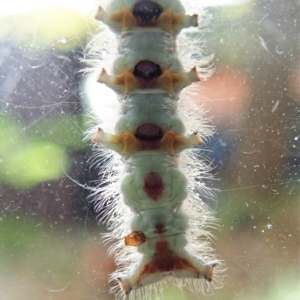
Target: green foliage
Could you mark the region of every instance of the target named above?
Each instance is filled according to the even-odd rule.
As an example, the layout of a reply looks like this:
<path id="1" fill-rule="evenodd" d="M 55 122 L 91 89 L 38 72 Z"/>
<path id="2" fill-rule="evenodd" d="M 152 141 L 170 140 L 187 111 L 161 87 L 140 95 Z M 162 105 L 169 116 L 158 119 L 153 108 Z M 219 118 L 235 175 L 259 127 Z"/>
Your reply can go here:
<path id="1" fill-rule="evenodd" d="M 81 116 L 64 116 L 64 118 L 58 118 L 42 119 L 28 130 L 23 130 L 22 125 L 12 121 L 12 118 L 6 117 L 0 118 L 0 181 L 7 183 L 13 186 L 21 188 L 32 187 L 42 182 L 52 180 L 56 180 L 62 177 L 64 173 L 68 171 L 71 163 L 67 152 L 67 148 L 77 149 L 85 146 L 82 142 L 82 131 L 80 128 Z"/>
<path id="2" fill-rule="evenodd" d="M 21 151 L 17 153 L 12 159 L 10 159 L 6 166 L 7 174 L 6 178 L 13 186 L 24 187 L 33 186 L 40 182 L 59 179 L 63 175 L 64 169 L 68 169 L 70 164 L 68 157 L 63 148 L 63 147 L 48 141 L 36 142 L 32 143 L 27 146 Z"/>
<path id="3" fill-rule="evenodd" d="M 44 118 L 30 127 L 30 131 L 28 131 L 29 138 L 38 139 L 45 139 L 50 140 L 58 144 L 76 149 L 86 148 L 87 144 L 82 142 L 84 127 L 84 123 L 82 115 L 64 115 L 62 116 L 56 116 L 49 118 Z"/>
<path id="4" fill-rule="evenodd" d="M 76 253 L 72 252 L 68 243 L 68 238 L 64 237 L 63 243 L 60 235 L 36 220 L 22 217 L 13 219 L 6 218 L 0 218 L 0 269 L 8 275 L 13 270 L 19 272 L 19 276 L 23 275 L 23 268 L 26 268 L 27 274 L 33 274 L 37 277 L 44 278 L 45 281 L 60 284 L 61 280 L 69 282 L 70 278 L 75 271 L 77 260 Z"/>

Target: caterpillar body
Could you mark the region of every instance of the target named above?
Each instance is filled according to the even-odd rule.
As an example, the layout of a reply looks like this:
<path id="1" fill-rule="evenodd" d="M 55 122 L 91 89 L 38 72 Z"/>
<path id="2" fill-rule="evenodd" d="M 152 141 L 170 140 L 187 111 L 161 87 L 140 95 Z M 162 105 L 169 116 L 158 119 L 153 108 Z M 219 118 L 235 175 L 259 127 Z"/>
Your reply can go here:
<path id="1" fill-rule="evenodd" d="M 117 269 L 109 278 L 113 283 L 112 291 L 118 299 L 150 299 L 155 294 L 159 293 L 167 280 L 172 280 L 177 287 L 185 285 L 198 295 L 212 288 L 221 286 L 221 275 L 223 262 L 216 257 L 211 247 L 211 235 L 207 228 L 215 226 L 215 219 L 209 207 L 200 199 L 200 195 L 209 195 L 210 191 L 203 183 L 203 179 L 209 177 L 209 165 L 199 158 L 198 148 L 212 132 L 198 106 L 195 115 L 193 103 L 187 95 L 182 96 L 181 90 L 212 72 L 206 67 L 211 58 L 202 56 L 198 35 L 199 15 L 186 15 L 184 5 L 178 0 L 112 0 L 106 8 L 99 7 L 95 18 L 108 26 L 117 36 L 118 46 L 103 39 L 95 39 L 87 53 L 102 65 L 96 80 L 117 92 L 120 113 L 114 125 L 114 132 L 105 129 L 105 123 L 88 132 L 96 146 L 96 156 L 101 162 L 101 183 L 94 193 L 96 210 L 101 212 L 102 219 L 106 221 L 109 231 L 105 236 L 106 241 L 112 242 L 109 253 L 114 255 Z M 105 52 L 116 51 L 110 69 L 105 66 Z M 190 33 L 183 32 L 185 28 L 192 28 Z M 181 62 L 182 57 L 185 61 L 184 67 Z"/>

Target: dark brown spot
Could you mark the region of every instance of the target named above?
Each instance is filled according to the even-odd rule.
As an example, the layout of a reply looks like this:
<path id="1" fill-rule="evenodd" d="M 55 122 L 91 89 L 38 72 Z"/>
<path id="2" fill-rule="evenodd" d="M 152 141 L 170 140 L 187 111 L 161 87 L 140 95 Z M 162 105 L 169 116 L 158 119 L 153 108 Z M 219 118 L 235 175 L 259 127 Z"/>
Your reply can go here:
<path id="1" fill-rule="evenodd" d="M 150 81 L 155 79 L 159 77 L 162 73 L 162 71 L 158 64 L 155 64 L 154 62 L 147 60 L 142 60 L 144 61 L 140 61 L 135 67 L 133 73 L 134 76 L 145 81 Z"/>
<path id="2" fill-rule="evenodd" d="M 163 8 L 158 4 L 152 1 L 147 0 L 143 0 L 136 3 L 133 7 L 132 13 L 136 19 L 138 25 L 141 26 L 150 26 L 159 17 L 163 10 Z"/>
<path id="3" fill-rule="evenodd" d="M 136 129 L 135 136 L 138 139 L 148 141 L 159 140 L 163 137 L 163 133 L 161 128 L 155 125 L 151 124 L 143 124 Z"/>
<path id="4" fill-rule="evenodd" d="M 164 188 L 164 184 L 161 177 L 156 173 L 154 172 L 150 172 L 146 177 L 144 180 L 144 186 L 143 188 L 146 193 L 152 200 L 157 201 L 161 196 L 163 192 Z"/>
<path id="5" fill-rule="evenodd" d="M 140 151 L 147 150 L 158 150 L 161 145 L 161 140 L 163 136 L 163 133 L 161 128 L 155 125 L 151 124 L 143 124 L 137 128 L 135 134 L 134 134 L 136 138 L 139 143 L 139 149 Z"/>
<path id="6" fill-rule="evenodd" d="M 166 232 L 165 225 L 161 223 L 157 223 L 156 225 L 155 223 L 155 229 L 154 233 L 161 234 Z"/>

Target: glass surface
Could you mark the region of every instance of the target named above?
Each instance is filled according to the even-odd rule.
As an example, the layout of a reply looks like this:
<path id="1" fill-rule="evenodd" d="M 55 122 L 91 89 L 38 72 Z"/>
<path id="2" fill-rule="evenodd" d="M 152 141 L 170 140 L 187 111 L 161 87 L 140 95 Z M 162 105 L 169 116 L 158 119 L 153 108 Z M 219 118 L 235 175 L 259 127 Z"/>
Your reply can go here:
<path id="1" fill-rule="evenodd" d="M 9 8 L 0 14 L 0 259 L 0 299 L 28 299 L 114 299 L 108 292 L 107 276 L 114 268 L 113 260 L 106 253 L 107 246 L 101 242 L 101 233 L 106 229 L 98 222 L 89 199 L 90 191 L 87 187 L 94 187 L 99 177 L 92 159 L 92 142 L 82 142 L 84 132 L 89 126 L 90 118 L 80 96 L 83 66 L 79 60 L 87 43 L 96 32 L 98 24 L 93 20 L 93 1 L 57 1 L 56 5 L 39 7 L 29 5 L 22 10 L 18 1 L 10 1 Z M 220 230 L 214 230 L 216 251 L 228 266 L 223 289 L 215 291 L 208 299 L 237 300 L 295 300 L 300 298 L 299 241 L 299 202 L 300 198 L 299 179 L 300 154 L 299 150 L 300 96 L 299 82 L 300 72 L 299 49 L 299 2 L 295 0 L 228 1 L 224 6 L 217 0 L 218 6 L 209 6 L 207 11 L 212 17 L 208 26 L 203 31 L 207 54 L 214 53 L 215 74 L 206 82 L 201 82 L 197 90 L 196 102 L 203 105 L 216 128 L 216 133 L 204 147 L 214 163 L 215 181 L 206 183 L 217 191 L 216 200 L 209 202 L 216 211 L 220 226 Z M 184 290 L 179 292 L 170 286 L 161 299 L 192 300 L 195 296 Z"/>

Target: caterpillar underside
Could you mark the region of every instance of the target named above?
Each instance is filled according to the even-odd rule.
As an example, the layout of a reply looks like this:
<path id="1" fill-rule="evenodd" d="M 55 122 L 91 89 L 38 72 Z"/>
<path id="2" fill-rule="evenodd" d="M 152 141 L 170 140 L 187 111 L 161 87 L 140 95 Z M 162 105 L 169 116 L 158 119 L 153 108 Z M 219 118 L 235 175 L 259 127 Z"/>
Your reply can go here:
<path id="1" fill-rule="evenodd" d="M 184 7 L 178 0 L 113 0 L 106 9 L 99 7 L 95 18 L 101 21 L 118 35 L 118 56 L 114 58 L 111 70 L 102 67 L 97 76 L 97 81 L 105 84 L 118 94 L 121 113 L 114 127 L 114 132 L 107 132 L 100 124 L 92 136 L 93 142 L 100 145 L 97 149 L 102 152 L 102 159 L 108 163 L 111 176 L 104 176 L 102 184 L 96 191 L 96 209 L 101 211 L 110 231 L 105 237 L 107 241 L 114 241 L 109 253 L 114 255 L 117 269 L 111 276 L 110 280 L 115 283 L 112 292 L 121 299 L 127 296 L 133 299 L 146 299 L 158 292 L 168 277 L 178 286 L 186 285 L 197 295 L 212 287 L 221 287 L 220 275 L 222 263 L 214 254 L 210 245 L 210 234 L 206 229 L 214 224 L 214 218 L 209 208 L 199 197 L 210 192 L 203 184 L 203 179 L 209 177 L 208 171 L 210 167 L 195 155 L 199 155 L 198 148 L 211 132 L 202 114 L 192 115 L 193 105 L 188 97 L 181 99 L 179 95 L 182 89 L 200 80 L 203 65 L 209 60 L 196 53 L 188 53 L 188 48 L 192 51 L 198 47 L 193 45 L 193 37 L 199 37 L 198 15 L 186 15 Z M 176 39 L 179 35 L 191 44 L 181 45 L 181 51 L 176 49 Z M 180 57 L 186 57 L 190 60 L 183 66 L 180 61 Z M 181 33 L 190 28 L 192 38 L 188 39 L 188 33 Z M 200 64 L 189 67 L 193 62 Z M 108 153 L 110 158 L 103 157 Z"/>

